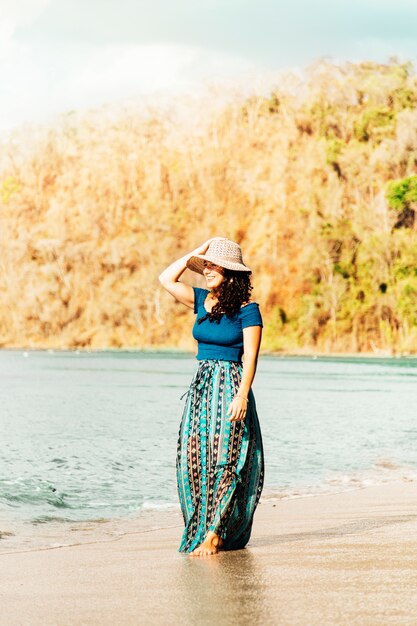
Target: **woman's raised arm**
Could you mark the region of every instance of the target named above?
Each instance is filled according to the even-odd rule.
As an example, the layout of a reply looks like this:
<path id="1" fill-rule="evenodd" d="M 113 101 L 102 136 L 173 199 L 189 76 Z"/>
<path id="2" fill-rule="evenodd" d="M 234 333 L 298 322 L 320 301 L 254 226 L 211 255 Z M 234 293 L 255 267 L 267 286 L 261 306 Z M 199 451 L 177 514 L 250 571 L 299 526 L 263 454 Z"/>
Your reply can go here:
<path id="1" fill-rule="evenodd" d="M 195 255 L 205 254 L 211 241 L 215 239 L 224 239 L 220 237 L 215 237 L 208 240 L 200 246 L 185 255 L 168 266 L 158 277 L 161 284 L 175 299 L 190 308 L 194 308 L 194 292 L 192 287 L 178 281 L 180 277 L 186 268 L 186 264 L 189 258 Z"/>

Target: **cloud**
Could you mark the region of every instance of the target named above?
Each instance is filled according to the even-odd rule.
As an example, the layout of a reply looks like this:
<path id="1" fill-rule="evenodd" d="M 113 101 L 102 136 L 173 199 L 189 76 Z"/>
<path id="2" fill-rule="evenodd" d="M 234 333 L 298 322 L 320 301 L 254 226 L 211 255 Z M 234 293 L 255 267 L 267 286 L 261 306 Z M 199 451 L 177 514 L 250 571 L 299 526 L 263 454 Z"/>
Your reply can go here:
<path id="1" fill-rule="evenodd" d="M 170 45 L 120 45 L 96 47 L 89 55 L 81 67 L 65 80 L 59 90 L 64 95 L 73 96 L 75 100 L 79 100 L 81 93 L 86 100 L 92 102 L 96 100 L 109 100 L 120 94 L 133 94 L 171 88 L 186 78 L 187 68 L 192 67 L 197 51 L 191 47 Z"/>
<path id="2" fill-rule="evenodd" d="M 0 70 L 8 86 L 0 99 L 0 129 L 5 130 L 26 121 L 42 121 L 56 113 L 74 109 L 99 106 L 105 103 L 157 92 L 196 91 L 205 81 L 222 80 L 236 82 L 250 76 L 254 79 L 261 71 L 257 65 L 237 56 L 223 54 L 193 46 L 158 44 L 141 45 L 137 44 L 89 45 L 68 44 L 62 46 L 51 55 L 49 46 L 30 46 L 12 41 L 9 47 L 7 60 L 3 59 Z"/>
<path id="3" fill-rule="evenodd" d="M 30 25 L 37 18 L 38 18 L 51 2 L 51 0 L 2 0 L 0 7 L 0 22 L 5 21 L 11 23 L 14 27 Z"/>
<path id="4" fill-rule="evenodd" d="M 51 0 L 2 0 L 0 7 L 0 74 L 1 78 L 0 87 L 0 113 L 2 117 L 2 126 L 9 126 L 7 117 L 9 105 L 19 106 L 18 101 L 23 97 L 27 102 L 28 89 L 22 94 L 22 85 L 19 85 L 20 79 L 27 81 L 27 89 L 36 82 L 42 73 L 33 65 L 30 45 L 16 41 L 16 32 L 19 27 L 30 25 L 48 6 Z"/>
<path id="5" fill-rule="evenodd" d="M 370 59 L 383 62 L 393 55 L 414 60 L 417 54 L 415 27 L 417 20 L 417 0 L 397 0 L 396 6 L 389 0 L 295 0 L 289 3 L 272 0 L 152 0 L 0 0 L 0 128 L 6 129 L 27 120 L 42 120 L 56 112 L 94 106 L 120 99 L 161 91 L 195 90 L 206 81 L 227 81 L 241 84 L 246 80 L 248 85 L 267 80 L 279 69 L 307 65 L 319 57 L 353 60 Z"/>

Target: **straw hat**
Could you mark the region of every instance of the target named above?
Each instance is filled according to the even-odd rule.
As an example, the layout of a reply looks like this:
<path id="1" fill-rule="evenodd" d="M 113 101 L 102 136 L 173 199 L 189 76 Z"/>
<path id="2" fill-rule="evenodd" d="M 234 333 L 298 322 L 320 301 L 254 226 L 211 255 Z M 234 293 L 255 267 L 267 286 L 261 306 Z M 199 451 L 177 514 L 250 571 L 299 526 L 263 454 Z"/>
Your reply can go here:
<path id="1" fill-rule="evenodd" d="M 189 269 L 198 273 L 203 274 L 204 265 L 204 261 L 208 261 L 221 267 L 236 271 L 241 271 L 250 273 L 253 271 L 243 263 L 241 247 L 236 243 L 227 239 L 216 239 L 210 243 L 206 254 L 202 255 L 194 255 L 187 261 L 186 265 Z"/>

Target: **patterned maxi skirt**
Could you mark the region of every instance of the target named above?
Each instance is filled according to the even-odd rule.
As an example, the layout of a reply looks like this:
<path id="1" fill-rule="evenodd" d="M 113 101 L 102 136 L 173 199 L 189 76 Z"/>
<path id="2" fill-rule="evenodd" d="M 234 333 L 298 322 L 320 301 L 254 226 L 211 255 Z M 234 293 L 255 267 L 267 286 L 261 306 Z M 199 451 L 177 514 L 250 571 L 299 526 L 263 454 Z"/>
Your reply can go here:
<path id="1" fill-rule="evenodd" d="M 253 392 L 249 391 L 246 418 L 240 421 L 230 421 L 231 414 L 226 412 L 238 391 L 242 374 L 242 364 L 231 361 L 210 359 L 200 361 L 189 388 L 184 408 L 178 437 L 176 467 L 178 493 L 185 526 L 178 552 L 191 552 L 203 541 L 208 531 L 212 531 L 221 536 L 226 550 L 240 549 L 246 545 L 250 537 L 254 513 L 261 494 L 264 478 L 264 458 L 261 432 Z"/>

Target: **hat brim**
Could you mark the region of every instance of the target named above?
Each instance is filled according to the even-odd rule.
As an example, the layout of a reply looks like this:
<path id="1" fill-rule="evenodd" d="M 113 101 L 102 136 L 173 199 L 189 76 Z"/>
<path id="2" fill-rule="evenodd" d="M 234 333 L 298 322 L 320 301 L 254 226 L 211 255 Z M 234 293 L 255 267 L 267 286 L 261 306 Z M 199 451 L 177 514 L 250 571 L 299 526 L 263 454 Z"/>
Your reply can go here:
<path id="1" fill-rule="evenodd" d="M 244 272 L 248 273 L 252 273 L 252 270 L 243 264 L 226 261 L 220 258 L 210 257 L 206 255 L 194 255 L 188 260 L 186 264 L 187 268 L 191 270 L 200 274 L 203 274 L 204 266 L 204 261 L 208 261 L 214 264 L 219 266 L 230 270 Z"/>

